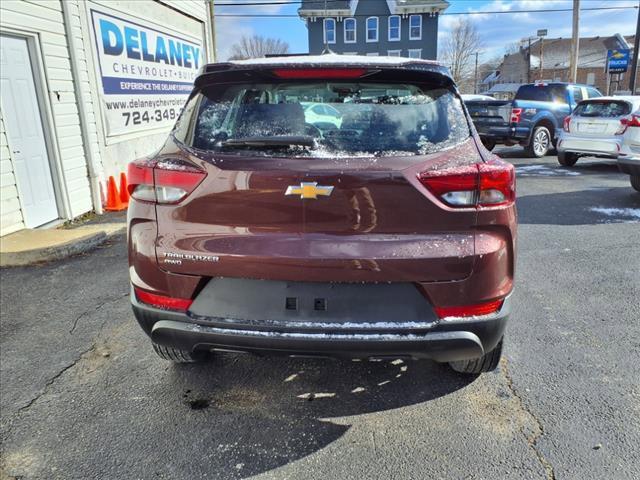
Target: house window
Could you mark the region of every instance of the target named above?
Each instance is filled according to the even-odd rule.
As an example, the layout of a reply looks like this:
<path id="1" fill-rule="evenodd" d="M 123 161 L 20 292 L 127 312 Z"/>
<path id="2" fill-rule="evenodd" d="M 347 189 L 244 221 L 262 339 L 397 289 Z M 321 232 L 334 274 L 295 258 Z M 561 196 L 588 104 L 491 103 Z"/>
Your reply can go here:
<path id="1" fill-rule="evenodd" d="M 401 50 L 388 50 L 388 56 L 393 57 L 400 57 L 401 55 Z"/>
<path id="2" fill-rule="evenodd" d="M 336 44 L 336 23 L 335 19 L 331 18 L 326 18 L 328 19 L 324 19 L 324 44 Z"/>
<path id="3" fill-rule="evenodd" d="M 410 40 L 422 40 L 422 15 L 411 15 L 409 19 L 410 33 Z"/>
<path id="4" fill-rule="evenodd" d="M 586 85 L 594 85 L 595 83 L 595 73 L 591 72 L 590 71 L 587 75 Z"/>
<path id="5" fill-rule="evenodd" d="M 356 43 L 356 20 L 353 18 L 348 18 L 344 20 L 344 43 Z"/>
<path id="6" fill-rule="evenodd" d="M 390 16 L 388 22 L 389 22 L 388 27 L 388 41 L 399 41 L 401 38 L 401 20 L 400 16 L 394 15 L 395 16 Z"/>
<path id="7" fill-rule="evenodd" d="M 422 58 L 422 49 L 409 49 L 408 52 L 408 57 L 411 58 L 418 59 Z"/>
<path id="8" fill-rule="evenodd" d="M 369 17 L 366 21 L 366 42 L 378 42 L 378 17 Z"/>

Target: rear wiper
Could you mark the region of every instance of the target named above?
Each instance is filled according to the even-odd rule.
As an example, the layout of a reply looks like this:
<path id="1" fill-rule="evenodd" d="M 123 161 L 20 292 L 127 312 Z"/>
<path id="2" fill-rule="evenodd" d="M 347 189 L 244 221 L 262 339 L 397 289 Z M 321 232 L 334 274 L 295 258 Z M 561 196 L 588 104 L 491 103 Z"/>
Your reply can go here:
<path id="1" fill-rule="evenodd" d="M 278 136 L 262 136 L 250 137 L 232 138 L 220 143 L 221 147 L 233 147 L 237 148 L 248 147 L 261 147 L 266 148 L 281 147 L 298 146 L 314 148 L 317 146 L 316 140 L 311 136 L 293 136 L 282 135 Z"/>

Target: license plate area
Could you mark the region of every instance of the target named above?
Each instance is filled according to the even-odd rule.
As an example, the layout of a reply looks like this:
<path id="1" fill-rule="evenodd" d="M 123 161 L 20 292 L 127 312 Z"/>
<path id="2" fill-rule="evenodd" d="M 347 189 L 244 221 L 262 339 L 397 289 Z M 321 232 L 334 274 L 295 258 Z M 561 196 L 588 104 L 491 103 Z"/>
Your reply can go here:
<path id="1" fill-rule="evenodd" d="M 578 127 L 579 132 L 584 133 L 600 133 L 604 132 L 605 128 L 605 124 L 601 123 L 589 123 L 583 122 L 579 124 L 579 129 Z"/>
<path id="2" fill-rule="evenodd" d="M 195 320 L 227 323 L 244 327 L 301 326 L 305 324 L 330 327 L 347 324 L 354 327 L 374 324 L 383 329 L 409 323 L 430 323 L 437 320 L 430 304 L 412 283 L 351 283 L 295 282 L 226 278 L 213 278 L 207 283 L 190 308 L 189 313 Z"/>

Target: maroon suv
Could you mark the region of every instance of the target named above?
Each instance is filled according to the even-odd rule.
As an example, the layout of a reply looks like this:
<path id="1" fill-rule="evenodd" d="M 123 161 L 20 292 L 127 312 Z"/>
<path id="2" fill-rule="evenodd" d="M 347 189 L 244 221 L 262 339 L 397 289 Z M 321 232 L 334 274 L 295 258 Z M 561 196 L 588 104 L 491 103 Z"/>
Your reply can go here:
<path id="1" fill-rule="evenodd" d="M 160 357 L 184 363 L 204 359 L 213 351 L 223 351 L 373 358 L 405 356 L 447 362 L 458 372 L 477 373 L 494 369 L 499 362 L 513 284 L 516 234 L 515 180 L 513 167 L 483 149 L 447 69 L 434 62 L 395 58 L 325 56 L 273 58 L 206 65 L 169 139 L 156 155 L 130 164 L 129 256 L 133 311 Z"/>

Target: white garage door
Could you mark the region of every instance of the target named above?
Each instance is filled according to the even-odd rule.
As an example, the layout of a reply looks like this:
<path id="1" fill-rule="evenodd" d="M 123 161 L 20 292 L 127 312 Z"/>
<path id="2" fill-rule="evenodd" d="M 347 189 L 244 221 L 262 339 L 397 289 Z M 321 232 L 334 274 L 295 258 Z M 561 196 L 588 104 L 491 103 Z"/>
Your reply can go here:
<path id="1" fill-rule="evenodd" d="M 45 224 L 59 218 L 46 144 L 27 43 L 25 39 L 6 36 L 0 36 L 0 70 L 2 110 L 18 187 L 24 220 L 27 227 L 32 228 Z"/>

